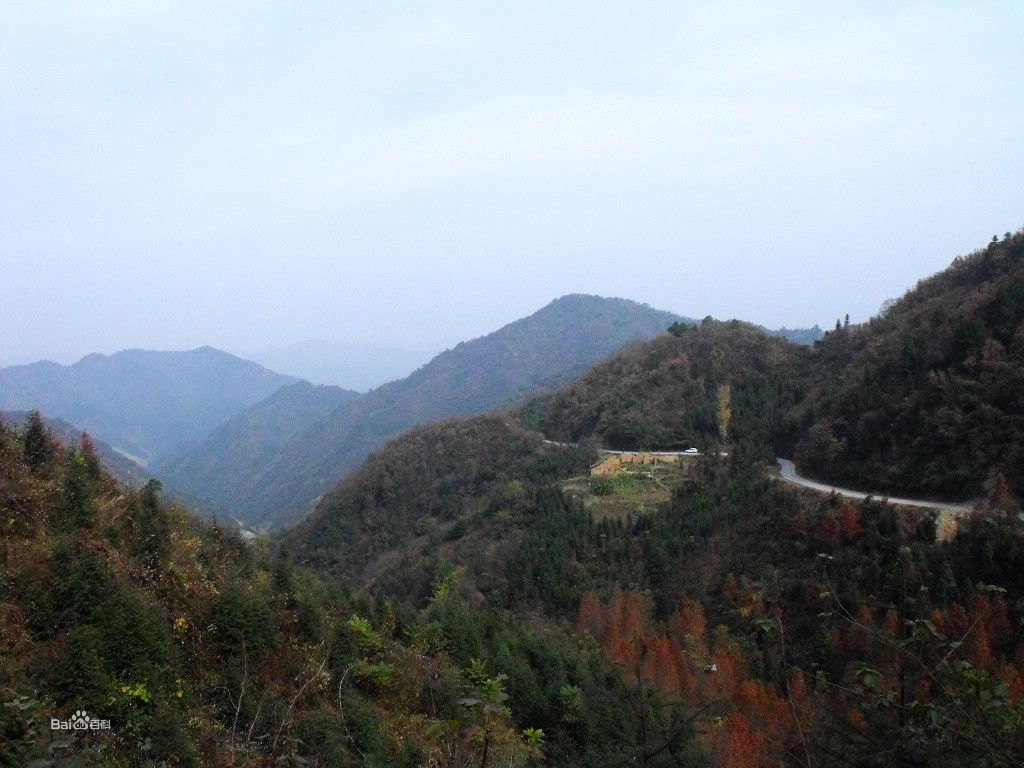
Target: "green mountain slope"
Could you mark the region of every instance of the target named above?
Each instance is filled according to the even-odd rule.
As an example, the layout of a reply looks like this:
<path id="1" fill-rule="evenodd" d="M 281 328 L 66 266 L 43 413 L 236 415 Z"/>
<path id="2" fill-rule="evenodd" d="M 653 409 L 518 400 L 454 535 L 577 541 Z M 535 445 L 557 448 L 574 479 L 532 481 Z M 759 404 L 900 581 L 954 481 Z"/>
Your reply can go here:
<path id="1" fill-rule="evenodd" d="M 331 386 L 317 386 L 302 381 L 281 388 L 265 399 L 234 416 L 214 429 L 202 440 L 175 459 L 157 464 L 152 468 L 169 486 L 192 497 L 209 513 L 233 515 L 244 514 L 244 500 L 253 496 L 253 487 L 260 479 L 259 470 L 275 460 L 289 440 L 331 411 L 352 403 L 359 397 L 359 393 Z"/>
<path id="2" fill-rule="evenodd" d="M 945 499 L 965 499 L 985 495 L 1001 473 L 1014 493 L 1024 495 L 1024 234 L 1019 232 L 954 262 L 949 268 L 924 280 L 871 322 L 837 328 L 809 348 L 781 343 L 737 321 L 674 327 L 674 337 L 664 336 L 600 363 L 565 389 L 529 404 L 524 410 L 524 421 L 554 439 L 575 441 L 589 435 L 614 448 L 680 448 L 745 442 L 769 446 L 781 455 L 792 455 L 809 476 L 868 491 Z M 722 406 L 730 412 L 726 438 L 722 441 Z"/>
<path id="3" fill-rule="evenodd" d="M 152 473 L 144 467 L 103 441 L 93 438 L 90 434 L 89 441 L 95 454 L 104 470 L 112 475 L 119 482 L 132 487 L 137 487 L 153 477 Z M 84 430 L 61 419 L 50 419 L 43 416 L 43 421 L 55 439 L 65 445 L 77 445 L 81 441 Z M 24 425 L 29 417 L 29 412 L 8 411 L 0 413 L 3 423 L 11 427 L 18 427 Z"/>
<path id="4" fill-rule="evenodd" d="M 231 512 L 251 524 L 272 527 L 297 521 L 312 508 L 316 500 L 373 451 L 409 427 L 453 415 L 476 413 L 534 393 L 538 387 L 562 386 L 599 359 L 608 356 L 630 341 L 650 338 L 681 318 L 631 301 L 579 295 L 561 297 L 530 316 L 510 324 L 489 335 L 460 344 L 438 356 L 405 379 L 387 384 L 353 401 L 347 401 L 286 440 L 269 460 L 241 466 L 229 460 L 205 466 L 208 476 L 221 478 L 214 495 L 219 499 L 244 499 L 245 506 Z M 206 498 L 200 483 L 187 484 L 199 498 Z M 216 460 L 216 451 L 201 445 L 196 450 Z M 193 461 L 185 454 L 174 463 L 186 467 Z"/>
<path id="5" fill-rule="evenodd" d="M 845 425 L 862 431 L 857 443 L 889 450 L 888 463 L 865 472 L 849 442 L 849 483 L 873 489 L 904 477 L 897 490 L 951 487 L 978 491 L 1000 470 L 1017 492 L 1022 464 L 1014 464 L 1024 447 L 1020 343 L 1024 343 L 1024 284 L 1022 235 L 1016 235 L 956 262 L 951 268 L 928 279 L 871 323 L 837 329 L 809 349 L 737 321 L 673 324 L 669 332 L 626 348 L 596 365 L 564 389 L 535 397 L 517 411 L 519 422 L 539 438 L 619 449 L 685 449 L 696 445 L 712 455 L 724 450 L 736 467 L 796 449 L 797 457 L 813 468 L 836 456 L 818 448 L 845 445 L 849 432 L 821 437 L 823 418 L 835 429 L 835 412 L 857 415 Z M 482 430 L 489 438 L 474 447 L 447 424 L 400 437 L 327 495 L 308 522 L 287 534 L 287 540 L 351 576 L 379 556 L 391 556 L 410 542 L 439 541 L 437 530 L 448 530 L 462 507 L 459 494 L 434 487 L 434 471 L 440 472 L 450 488 L 473 487 L 467 509 L 480 513 L 489 494 L 522 476 L 528 462 L 511 448 L 529 444 L 519 431 Z M 954 439 L 940 465 L 953 485 L 940 486 L 931 480 L 934 467 L 916 445 L 940 445 Z M 477 484 L 472 456 L 487 456 L 494 487 Z M 502 416 L 486 416 L 492 425 L 505 424 Z M 957 424 L 960 432 L 943 431 L 943 424 Z M 923 430 L 920 434 L 905 432 L 912 424 Z M 381 531 L 389 532 L 380 542 L 372 539 Z M 956 458 L 970 452 L 961 465 Z"/>
<path id="6" fill-rule="evenodd" d="M 568 452 L 544 443 L 538 434 L 525 430 L 506 414 L 488 413 L 467 417 L 457 417 L 413 429 L 393 440 L 325 495 L 312 513 L 282 536 L 299 560 L 344 577 L 361 590 L 390 567 L 398 566 L 422 598 L 437 564 L 438 552 L 446 550 L 448 542 L 468 553 L 464 536 L 469 529 L 488 529 L 487 540 L 505 553 L 517 542 L 526 521 L 507 515 L 493 520 L 495 509 L 485 509 L 485 501 L 517 478 L 554 478 L 568 470 L 583 471 L 588 464 L 586 452 Z M 475 569 L 488 570 L 486 557 L 472 562 Z M 419 558 L 420 550 L 432 551 L 431 557 Z"/>
<path id="7" fill-rule="evenodd" d="M 590 437 L 606 447 L 621 449 L 685 449 L 692 446 L 723 446 L 737 440 L 771 445 L 783 438 L 788 428 L 787 414 L 802 394 L 801 367 L 811 350 L 737 321 L 721 322 L 707 319 L 698 325 L 673 324 L 671 332 L 626 350 L 598 364 L 561 391 L 537 399 L 523 407 L 523 420 L 554 440 L 576 442 Z"/>
<path id="8" fill-rule="evenodd" d="M 7 410 L 39 410 L 49 417 L 62 418 L 148 464 L 161 456 L 177 452 L 189 441 L 198 438 L 227 418 L 270 395 L 276 389 L 295 380 L 209 347 L 183 352 L 164 352 L 129 350 L 110 355 L 91 354 L 70 367 L 46 362 L 0 369 L 0 408 Z"/>
<path id="9" fill-rule="evenodd" d="M 949 498 L 968 498 L 983 493 L 995 475 L 1001 471 L 1017 494 L 1024 492 L 1024 233 L 1018 233 L 970 255 L 956 259 L 948 269 L 926 279 L 870 323 L 835 330 L 816 345 L 814 363 L 806 376 L 811 387 L 800 414 L 803 437 L 796 449 L 797 463 L 811 474 L 870 490 L 911 492 Z"/>
<path id="10" fill-rule="evenodd" d="M 433 572 L 447 557 L 465 567 L 483 593 L 508 590 L 509 580 L 523 577 L 506 572 L 522 544 L 553 521 L 579 523 L 579 516 L 551 486 L 573 475 L 586 476 L 598 445 L 615 448 L 683 449 L 696 445 L 714 454 L 727 446 L 735 461 L 750 463 L 790 436 L 789 412 L 801 396 L 800 377 L 811 350 L 737 321 L 719 322 L 708 319 L 697 325 L 673 324 L 670 332 L 628 347 L 599 363 L 559 392 L 537 396 L 517 411 L 452 419 L 413 429 L 392 440 L 326 494 L 308 518 L 282 533 L 281 539 L 301 562 L 349 580 L 356 587 L 422 599 L 429 590 Z M 545 580 L 545 596 L 564 608 L 582 593 L 550 575 L 560 573 L 561 564 L 550 563 Z M 730 416 L 723 442 L 720 408 L 722 388 L 727 388 Z M 532 584 L 521 584 L 528 594 L 537 595 Z M 555 443 L 579 443 L 571 449 Z"/>
<path id="11" fill-rule="evenodd" d="M 1024 538 L 1013 498 L 994 499 L 943 541 L 937 541 L 935 513 L 894 509 L 878 501 L 855 504 L 771 481 L 764 465 L 739 456 L 704 456 L 652 476 L 671 491 L 664 502 L 633 514 L 599 518 L 571 497 L 581 486 L 582 452 L 541 442 L 495 415 L 461 419 L 417 429 L 395 441 L 334 490 L 306 521 L 283 538 L 299 559 L 376 597 L 414 609 L 457 587 L 466 606 L 459 614 L 459 641 L 488 666 L 508 675 L 508 691 L 570 706 L 570 700 L 526 669 L 485 617 L 544 616 L 528 630 L 540 635 L 575 618 L 580 648 L 596 648 L 627 685 L 625 702 L 643 716 L 643 695 L 664 696 L 657 711 L 695 724 L 709 762 L 691 754 L 683 764 L 762 765 L 868 764 L 881 754 L 890 765 L 964 765 L 980 760 L 1008 768 L 1024 757 L 1024 658 L 1019 654 Z M 641 466 L 617 478 L 639 484 L 652 470 Z M 564 734 L 565 723 L 538 718 L 546 732 Z M 651 716 L 651 729 L 665 724 Z"/>

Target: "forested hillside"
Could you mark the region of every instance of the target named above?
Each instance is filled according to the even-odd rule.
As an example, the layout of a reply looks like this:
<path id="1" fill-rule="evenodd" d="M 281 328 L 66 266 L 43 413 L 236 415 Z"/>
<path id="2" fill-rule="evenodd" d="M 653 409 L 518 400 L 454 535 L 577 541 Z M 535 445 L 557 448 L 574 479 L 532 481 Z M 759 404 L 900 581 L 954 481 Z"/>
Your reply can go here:
<path id="1" fill-rule="evenodd" d="M 806 386 L 799 375 L 810 350 L 738 321 L 721 322 L 708 319 L 697 325 L 673 324 L 668 332 L 643 345 L 628 349 L 597 365 L 566 388 L 527 404 L 523 411 L 524 421 L 553 439 L 567 441 L 594 439 L 609 448 L 683 449 L 693 446 L 722 448 L 736 440 L 770 446 L 785 440 L 789 412 L 801 397 Z"/>
<path id="2" fill-rule="evenodd" d="M 840 325 L 809 348 L 782 342 L 738 321 L 672 325 L 672 333 L 608 359 L 562 390 L 529 403 L 523 410 L 524 421 L 554 439 L 573 440 L 591 437 L 612 448 L 678 448 L 745 443 L 768 446 L 781 455 L 794 455 L 799 467 L 810 476 L 870 491 L 956 500 L 987 494 L 997 474 L 1003 474 L 1014 493 L 1024 494 L 1024 270 L 1024 235 L 1018 232 L 954 262 L 949 268 L 923 281 L 869 323 Z"/>
<path id="3" fill-rule="evenodd" d="M 495 577 L 494 564 L 516 548 L 523 531 L 538 521 L 518 515 L 517 495 L 525 494 L 524 481 L 532 484 L 584 471 L 592 454 L 582 450 L 569 451 L 544 444 L 539 436 L 520 427 L 507 415 L 491 413 L 470 417 L 458 417 L 410 430 L 368 458 L 358 470 L 339 483 L 304 521 L 284 533 L 282 539 L 301 561 L 345 578 L 357 588 L 364 588 L 387 571 L 400 571 L 410 597 L 422 597 L 428 592 L 436 565 L 451 550 L 460 550 L 459 559 L 477 575 Z M 493 509 L 492 500 L 508 495 L 508 509 Z M 469 532 L 474 536 L 472 544 L 463 539 Z"/>
<path id="4" fill-rule="evenodd" d="M 346 401 L 288 438 L 268 459 L 240 465 L 225 456 L 221 460 L 213 446 L 201 445 L 195 450 L 209 458 L 206 474 L 217 481 L 209 488 L 212 499 L 245 499 L 234 514 L 255 525 L 274 527 L 297 521 L 312 508 L 317 499 L 372 452 L 409 427 L 449 416 L 476 413 L 534 393 L 539 387 L 561 387 L 596 361 L 613 353 L 630 341 L 652 337 L 680 317 L 626 300 L 572 294 L 556 300 L 534 314 L 514 322 L 489 335 L 460 344 L 438 356 L 405 379 L 387 384 L 350 402 Z M 207 485 L 200 482 L 189 486 L 199 498 L 206 498 Z M 176 462 L 179 467 L 192 464 L 191 451 Z"/>
<path id="5" fill-rule="evenodd" d="M 152 478 L 152 474 L 144 467 L 103 441 L 86 435 L 89 450 L 95 454 L 105 470 L 114 476 L 120 483 L 137 487 Z M 84 430 L 61 419 L 43 419 L 45 425 L 58 441 L 66 445 L 77 445 L 83 438 Z M 24 424 L 30 417 L 30 412 L 9 411 L 0 413 L 0 419 L 9 424 Z"/>
<path id="6" fill-rule="evenodd" d="M 225 419 L 265 398 L 281 386 L 296 381 L 210 347 L 183 352 L 164 352 L 129 350 L 110 355 L 91 354 L 69 367 L 47 362 L 0 369 L 0 410 L 40 411 L 49 418 L 62 418 L 146 463 L 180 450 L 189 441 L 200 437 Z"/>
<path id="7" fill-rule="evenodd" d="M 581 647 L 595 648 L 622 684 L 623 706 L 650 727 L 644 742 L 649 765 L 707 764 L 729 768 L 838 765 L 1016 766 L 1024 755 L 1024 647 L 1019 627 L 1024 614 L 1024 535 L 1017 502 L 1003 489 L 940 542 L 934 514 L 896 509 L 879 502 L 851 503 L 773 482 L 748 450 L 726 458 L 703 456 L 656 475 L 671 491 L 668 502 L 643 512 L 597 518 L 562 488 L 581 469 L 582 451 L 548 445 L 533 463 L 509 441 L 503 470 L 481 477 L 475 455 L 463 452 L 481 426 L 471 418 L 458 435 L 456 422 L 398 441 L 367 464 L 367 474 L 342 484 L 314 517 L 285 540 L 300 561 L 343 578 L 348 573 L 363 592 L 419 611 L 454 579 L 464 600 L 457 626 L 458 644 L 507 678 L 507 691 L 522 700 L 546 733 L 569 739 L 565 718 L 579 717 L 578 693 L 548 684 L 565 678 L 554 668 L 542 673 L 521 658 L 500 627 L 525 615 L 544 617 L 518 624 L 530 637 L 545 637 L 573 618 Z M 432 455 L 449 455 L 444 471 L 416 483 L 420 466 L 398 466 L 428 446 Z M 655 750 L 693 728 L 702 758 L 686 747 L 687 761 Z M 614 493 L 643 480 L 649 470 L 639 467 L 607 487 L 591 478 L 595 493 Z M 502 437 L 493 416 L 484 445 Z M 611 738 L 623 747 L 632 742 L 618 733 Z"/>
<path id="8" fill-rule="evenodd" d="M 1024 233 L 1016 233 L 968 256 L 956 259 L 949 268 L 924 280 L 883 313 L 866 324 L 837 328 L 816 345 L 813 368 L 806 375 L 811 388 L 800 410 L 801 440 L 795 451 L 798 464 L 813 475 L 873 490 L 913 492 L 948 498 L 969 498 L 986 491 L 997 473 L 1003 474 L 1016 494 L 1024 493 Z"/>
<path id="9" fill-rule="evenodd" d="M 713 766 L 717 768 L 817 768 L 821 766 L 1020 766 L 1024 761 L 1024 528 L 1015 467 L 1002 461 L 1019 449 L 1020 235 L 953 263 L 867 326 L 842 326 L 808 349 L 736 321 L 670 325 L 669 332 L 622 350 L 559 391 L 534 398 L 516 410 L 457 417 L 411 429 L 381 448 L 323 497 L 312 515 L 274 541 L 246 544 L 159 502 L 159 484 L 124 490 L 101 472 L 87 443 L 76 450 L 57 447 L 36 418 L 27 428 L 0 427 L 2 630 L 2 758 L 11 764 L 83 753 L 83 763 L 141 764 L 432 766 Z M 1003 449 L 990 460 L 970 441 L 981 501 L 959 518 L 892 506 L 880 499 L 857 502 L 785 485 L 773 477 L 774 455 L 797 446 L 797 457 L 812 467 L 822 423 L 835 431 L 839 413 L 894 455 L 893 471 L 928 477 L 929 465 L 881 415 L 853 423 L 874 410 L 933 429 L 937 419 L 961 424 L 966 439 L 996 441 Z M 620 463 L 611 475 L 591 475 L 597 448 L 702 448 L 698 455 Z M 111 719 L 111 731 L 49 738 L 46 719 L 84 709 Z M 267 434 L 254 449 L 269 452 L 281 437 Z"/>
<path id="10" fill-rule="evenodd" d="M 584 766 L 628 764 L 656 748 L 667 765 L 699 754 L 690 723 L 668 718 L 662 696 L 631 686 L 606 666 L 595 647 L 579 644 L 567 627 L 487 607 L 462 569 L 449 562 L 438 565 L 430 591 L 415 603 L 383 595 L 373 601 L 352 598 L 343 584 L 292 566 L 287 555 L 262 541 L 247 544 L 223 529 L 162 503 L 157 481 L 131 492 L 104 474 L 86 442 L 76 449 L 61 446 L 36 419 L 20 428 L 0 423 L 0 637 L 5 651 L 0 658 L 0 765 L 133 766 L 369 766 L 395 768 L 442 766 Z M 51 720 L 96 726 L 51 731 Z"/>
<path id="11" fill-rule="evenodd" d="M 948 384 L 959 399 L 1014 415 L 1017 371 L 1007 352 L 1017 340 L 1000 329 L 1015 325 L 1017 238 L 1007 238 L 920 285 L 885 316 L 864 327 L 842 326 L 809 350 L 735 321 L 672 326 L 671 332 L 616 354 L 561 391 L 534 399 L 517 412 L 522 428 L 498 413 L 421 428 L 394 441 L 328 495 L 307 522 L 286 534 L 283 541 L 301 562 L 349 580 L 362 593 L 419 610 L 435 595 L 438 574 L 454 574 L 471 610 L 464 614 L 461 638 L 486 664 L 506 675 L 509 692 L 536 701 L 536 723 L 562 735 L 544 703 L 556 695 L 487 627 L 526 614 L 543 616 L 528 631 L 544 634 L 572 619 L 581 647 L 594 647 L 627 688 L 626 708 L 650 727 L 636 761 L 650 765 L 707 764 L 728 768 L 841 765 L 1017 766 L 1024 760 L 1024 535 L 1019 498 L 996 465 L 976 457 L 977 490 L 994 478 L 972 514 L 940 523 L 937 514 L 795 490 L 771 478 L 772 455 L 798 444 L 805 455 L 833 372 L 851 372 L 860 355 L 885 353 L 900 361 L 926 316 L 937 317 L 935 301 L 970 306 L 957 331 L 935 325 L 942 338 L 973 340 L 951 358 L 962 374 Z M 912 354 L 894 372 L 861 372 L 844 392 L 866 399 L 877 380 L 891 410 L 922 407 L 911 373 L 935 380 Z M 624 464 L 611 476 L 591 476 L 587 469 L 598 443 L 619 448 L 703 448 L 703 453 L 668 465 Z M 702 755 L 658 750 L 691 727 Z M 902 472 L 922 471 L 914 453 L 900 454 Z M 1020 438 L 1003 432 L 1003 453 L 1020 449 Z M 893 437 L 878 423 L 875 441 L 892 445 Z M 562 689 L 557 695 L 565 708 L 575 694 Z M 649 705 L 657 698 L 663 719 L 656 721 Z"/>
<path id="12" fill-rule="evenodd" d="M 856 504 L 780 485 L 749 455 L 697 458 L 656 476 L 672 490 L 668 502 L 646 512 L 598 518 L 562 489 L 586 462 L 581 450 L 534 443 L 495 416 L 461 420 L 416 431 L 391 445 L 332 493 L 308 522 L 285 537 L 289 550 L 314 569 L 350 578 L 362 592 L 418 611 L 453 582 L 465 599 L 458 623 L 458 644 L 507 677 L 507 691 L 522 699 L 546 733 L 566 737 L 564 714 L 553 716 L 551 701 L 567 707 L 577 693 L 554 687 L 516 652 L 499 627 L 526 615 L 544 617 L 520 624 L 528 636 L 545 637 L 573 618 L 581 647 L 594 647 L 625 686 L 623 704 L 637 718 L 650 718 L 646 755 L 692 726 L 704 757 L 693 763 L 735 768 L 751 766 L 888 765 L 1017 765 L 1024 754 L 1024 656 L 1019 624 L 1024 604 L 1024 535 L 1017 502 L 1003 489 L 944 541 L 937 540 L 935 514 L 895 509 L 879 502 Z M 434 473 L 414 457 L 436 456 L 444 468 Z M 481 472 L 480 456 L 492 461 L 508 450 L 494 472 Z M 617 493 L 630 484 L 615 482 L 606 490 L 593 478 L 595 493 Z M 679 758 L 658 754 L 648 765 L 677 765 Z M 640 467 L 619 479 L 640 482 L 650 470 Z M 654 720 L 651 705 L 658 698 L 662 720 Z"/>

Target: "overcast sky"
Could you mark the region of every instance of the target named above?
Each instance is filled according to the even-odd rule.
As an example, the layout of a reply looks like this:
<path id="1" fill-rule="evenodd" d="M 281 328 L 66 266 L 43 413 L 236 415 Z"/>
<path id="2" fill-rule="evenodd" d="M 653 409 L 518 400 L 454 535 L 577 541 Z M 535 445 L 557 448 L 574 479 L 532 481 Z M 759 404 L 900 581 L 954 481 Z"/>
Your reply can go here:
<path id="1" fill-rule="evenodd" d="M 0 366 L 45 357 L 67 362 L 87 353 L 127 348 L 182 349 L 209 344 L 234 352 L 316 338 L 439 350 L 528 314 L 572 291 L 626 297 L 689 316 L 738 317 L 775 327 L 825 325 L 848 312 L 858 322 L 948 261 L 1024 224 L 1024 2 L 1002 2 L 508 2 L 70 2 L 10 1 L 0 7 Z"/>

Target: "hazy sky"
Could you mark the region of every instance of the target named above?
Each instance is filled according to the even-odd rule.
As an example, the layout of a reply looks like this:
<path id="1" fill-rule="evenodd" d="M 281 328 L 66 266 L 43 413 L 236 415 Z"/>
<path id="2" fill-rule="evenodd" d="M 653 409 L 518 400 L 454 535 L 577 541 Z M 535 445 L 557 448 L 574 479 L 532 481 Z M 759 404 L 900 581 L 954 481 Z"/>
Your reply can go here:
<path id="1" fill-rule="evenodd" d="M 862 321 L 918 280 L 1024 221 L 1024 2 L 532 2 L 126 2 L 10 0 L 0 7 L 0 366 L 46 356 L 62 360 L 129 347 L 180 349 L 210 344 L 233 352 L 313 338 L 435 349 L 494 330 L 570 291 L 627 297 L 690 316 L 739 317 L 772 326 L 830 325 L 842 313 Z"/>

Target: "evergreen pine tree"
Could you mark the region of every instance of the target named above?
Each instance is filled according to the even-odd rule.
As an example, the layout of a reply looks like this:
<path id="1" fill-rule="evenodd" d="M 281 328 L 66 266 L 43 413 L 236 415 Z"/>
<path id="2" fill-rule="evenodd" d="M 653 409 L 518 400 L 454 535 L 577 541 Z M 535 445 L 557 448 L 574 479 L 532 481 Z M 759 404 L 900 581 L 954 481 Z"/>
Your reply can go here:
<path id="1" fill-rule="evenodd" d="M 28 417 L 24 438 L 24 451 L 25 459 L 30 468 L 34 471 L 52 460 L 55 454 L 55 449 L 39 411 L 33 409 Z"/>
<path id="2" fill-rule="evenodd" d="M 99 458 L 96 451 L 95 446 L 89 434 L 83 431 L 80 436 L 80 448 L 81 454 L 84 459 L 90 479 L 94 482 L 98 481 L 102 476 L 102 470 Z"/>
<path id="3" fill-rule="evenodd" d="M 67 460 L 65 471 L 64 494 L 65 513 L 67 521 L 76 528 L 88 528 L 92 523 L 95 516 L 95 507 L 92 495 L 93 485 L 86 460 L 80 451 L 75 451 Z"/>
<path id="4" fill-rule="evenodd" d="M 162 562 L 170 552 L 170 517 L 159 501 L 159 493 L 163 486 L 157 479 L 151 479 L 143 486 L 135 502 L 136 513 L 137 543 L 141 554 L 148 560 L 150 565 L 155 566 Z"/>

